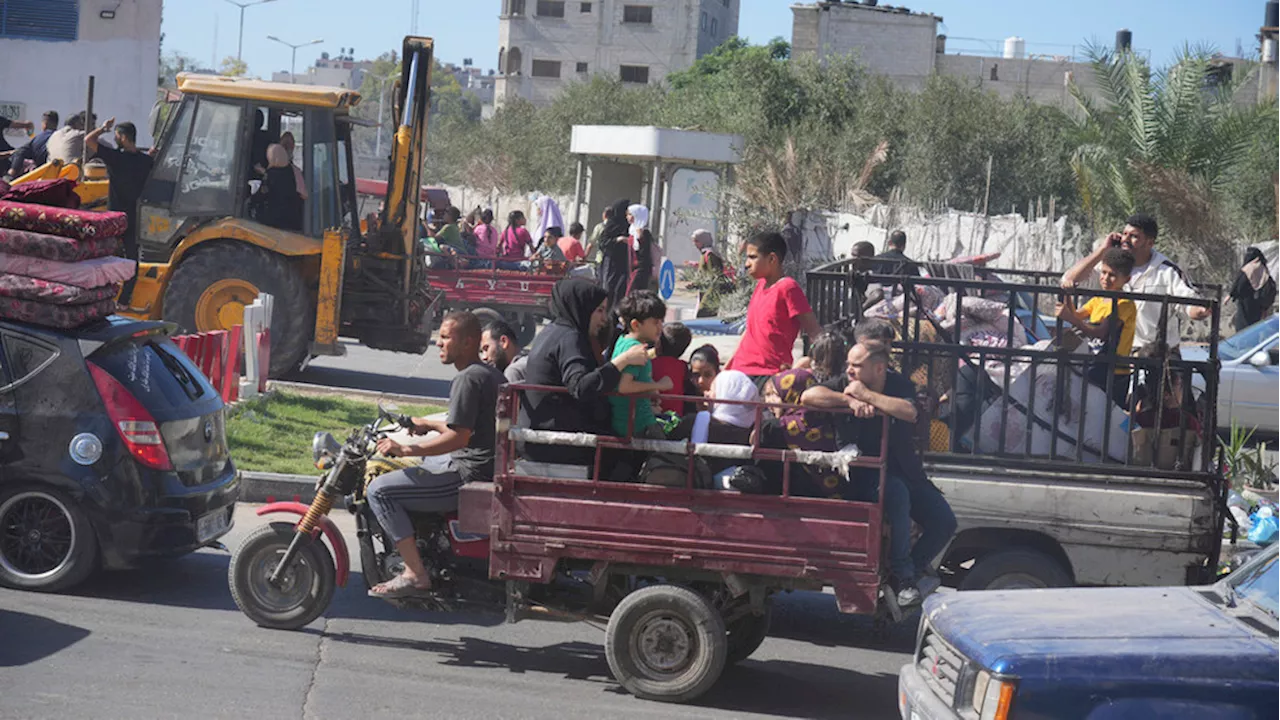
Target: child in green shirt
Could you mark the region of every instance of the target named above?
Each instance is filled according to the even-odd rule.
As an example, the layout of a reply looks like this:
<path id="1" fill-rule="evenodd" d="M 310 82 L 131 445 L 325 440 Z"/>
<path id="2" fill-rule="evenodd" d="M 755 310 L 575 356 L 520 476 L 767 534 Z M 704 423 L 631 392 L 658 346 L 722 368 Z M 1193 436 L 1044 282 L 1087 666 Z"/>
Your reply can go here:
<path id="1" fill-rule="evenodd" d="M 655 345 L 660 338 L 666 311 L 665 305 L 654 291 L 638 289 L 619 302 L 618 311 L 627 333 L 615 342 L 612 357 L 616 358 L 635 345 Z M 620 437 L 627 437 L 628 425 L 634 408 L 633 436 L 660 439 L 664 437 L 648 398 L 610 397 L 613 431 Z M 647 360 L 643 366 L 628 367 L 622 372 L 618 393 L 625 396 L 669 391 L 674 387 L 670 378 L 663 378 L 654 383 L 652 376 L 652 362 Z"/>

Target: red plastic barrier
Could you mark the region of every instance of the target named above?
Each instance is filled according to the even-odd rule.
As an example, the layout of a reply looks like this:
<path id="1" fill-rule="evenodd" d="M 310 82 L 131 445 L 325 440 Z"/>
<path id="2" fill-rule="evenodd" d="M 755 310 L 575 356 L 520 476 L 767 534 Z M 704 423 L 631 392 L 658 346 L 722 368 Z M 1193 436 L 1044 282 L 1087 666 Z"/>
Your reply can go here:
<path id="1" fill-rule="evenodd" d="M 242 326 L 236 325 L 229 331 L 217 331 L 172 337 L 179 350 L 186 354 L 206 377 L 225 402 L 235 402 L 239 397 L 240 378 L 246 373 L 244 351 L 246 343 Z M 269 368 L 269 331 L 262 331 L 256 337 L 260 367 Z M 260 372 L 259 391 L 265 393 L 267 372 Z"/>

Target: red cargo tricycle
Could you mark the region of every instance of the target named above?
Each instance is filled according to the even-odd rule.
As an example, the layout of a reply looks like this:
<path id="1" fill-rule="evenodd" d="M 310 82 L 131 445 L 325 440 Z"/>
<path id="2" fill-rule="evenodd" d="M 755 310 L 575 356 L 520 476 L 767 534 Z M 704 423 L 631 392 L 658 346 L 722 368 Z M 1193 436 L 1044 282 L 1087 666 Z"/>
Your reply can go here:
<path id="1" fill-rule="evenodd" d="M 799 497 L 790 493 L 793 464 L 878 469 L 881 498 L 886 474 L 879 457 L 856 457 L 853 453 L 813 452 L 533 430 L 519 426 L 519 392 L 566 392 L 564 388 L 508 384 L 499 397 L 495 477 L 492 483 L 471 483 L 462 489 L 458 514 L 415 516 L 418 547 L 434 581 L 431 595 L 392 602 L 435 610 L 488 608 L 505 612 L 508 622 L 534 617 L 607 622 L 605 652 L 615 679 L 634 696 L 678 703 L 698 697 L 715 683 L 726 664 L 741 661 L 757 649 L 768 633 L 772 595 L 780 591 L 832 589 L 840 612 L 900 617 L 896 606 L 881 606 L 882 506 L 878 503 Z M 327 513 L 341 501 L 355 515 L 362 574 L 370 587 L 402 571 L 401 561 L 364 498 L 369 480 L 394 466 L 374 453 L 376 441 L 409 420 L 380 408 L 378 417 L 339 444 L 329 433 L 316 433 L 312 451 L 324 472 L 312 503 L 271 503 L 257 514 L 293 513 L 302 517 L 297 522 L 273 522 L 252 533 L 234 554 L 228 578 L 236 605 L 258 625 L 295 630 L 317 618 L 349 575 L 348 546 Z M 599 480 L 602 454 L 610 448 L 685 454 L 689 469 L 684 488 Z M 695 462 L 699 456 L 781 463 L 781 496 L 694 488 Z M 520 443 L 594 448 L 595 467 L 532 462 L 516 455 Z M 762 413 L 769 405 L 738 401 Z"/>

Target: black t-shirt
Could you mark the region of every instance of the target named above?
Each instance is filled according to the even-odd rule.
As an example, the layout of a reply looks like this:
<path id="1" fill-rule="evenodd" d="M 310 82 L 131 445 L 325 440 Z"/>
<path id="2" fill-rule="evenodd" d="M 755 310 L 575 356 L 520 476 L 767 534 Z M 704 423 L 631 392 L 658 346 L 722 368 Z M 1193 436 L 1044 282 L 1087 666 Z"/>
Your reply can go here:
<path id="1" fill-rule="evenodd" d="M 109 186 L 108 201 L 110 210 L 124 212 L 128 216 L 131 230 L 136 227 L 135 218 L 137 204 L 154 161 L 148 154 L 141 152 L 127 152 L 100 143 L 95 156 L 103 161 L 109 172 Z"/>
<path id="2" fill-rule="evenodd" d="M 907 481 L 928 481 L 923 465 L 915 446 L 914 424 L 892 418 L 889 422 L 888 467 L 890 473 L 898 475 Z M 864 456 L 879 456 L 885 419 L 881 413 L 871 418 L 857 418 L 847 415 L 837 433 L 840 445 L 853 442 Z M 885 386 L 882 391 L 883 395 L 915 401 L 916 387 L 909 379 L 897 372 L 890 370 L 886 372 Z M 843 376 L 836 376 L 821 385 L 836 392 L 843 392 L 850 382 Z"/>
<path id="3" fill-rule="evenodd" d="M 447 425 L 452 429 L 471 429 L 472 434 L 467 446 L 451 453 L 452 463 L 464 482 L 487 481 L 492 479 L 494 467 L 494 452 L 496 437 L 496 406 L 499 387 L 504 379 L 496 369 L 483 363 L 477 362 L 467 367 L 456 376 L 451 383 Z"/>
<path id="4" fill-rule="evenodd" d="M 14 149 L 4 136 L 4 132 L 10 127 L 12 121 L 8 118 L 0 117 L 0 152 L 8 152 L 14 150 Z"/>

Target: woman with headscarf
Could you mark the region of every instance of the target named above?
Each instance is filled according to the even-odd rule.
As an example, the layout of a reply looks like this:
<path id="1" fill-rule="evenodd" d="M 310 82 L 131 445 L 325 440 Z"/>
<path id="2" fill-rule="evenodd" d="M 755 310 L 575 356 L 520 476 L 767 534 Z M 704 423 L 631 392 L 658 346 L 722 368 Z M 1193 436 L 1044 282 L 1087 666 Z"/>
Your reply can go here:
<path id="1" fill-rule="evenodd" d="M 629 227 L 629 257 L 630 255 L 628 294 L 634 290 L 649 289 L 654 272 L 654 240 L 648 228 L 649 218 L 649 209 L 640 203 L 628 206 L 626 217 Z"/>
<path id="2" fill-rule="evenodd" d="M 646 347 L 638 346 L 603 364 L 591 340 L 609 323 L 607 294 L 604 289 L 587 279 L 570 277 L 558 282 L 553 290 L 551 303 L 552 323 L 541 330 L 531 345 L 526 372 L 526 384 L 565 387 L 569 393 L 526 392 L 522 398 L 522 413 L 527 414 L 532 429 L 595 433 L 610 426 L 610 410 L 603 394 L 616 391 L 623 368 L 645 364 L 648 360 Z M 590 465 L 595 455 L 591 448 L 526 445 L 526 452 L 532 460 Z"/>
<path id="3" fill-rule="evenodd" d="M 761 446 L 797 450 L 835 452 L 838 448 L 832 417 L 823 418 L 822 413 L 802 407 L 800 403 L 804 391 L 819 384 L 811 372 L 803 369 L 792 369 L 774 375 L 765 382 L 764 401 L 771 403 L 784 403 L 793 407 L 774 409 L 774 415 L 761 422 Z M 840 473 L 830 468 L 793 464 L 791 472 L 791 494 L 812 497 L 838 498 L 847 491 L 847 482 Z M 781 470 L 779 466 L 776 475 L 780 482 Z"/>
<path id="4" fill-rule="evenodd" d="M 755 407 L 724 403 L 711 403 L 711 409 L 686 416 L 667 438 L 674 440 L 691 440 L 696 443 L 707 443 L 749 445 L 751 434 L 755 426 Z M 715 376 L 708 396 L 716 399 L 750 402 L 759 401 L 758 389 L 748 376 L 738 371 L 727 371 Z M 706 461 L 713 475 L 744 462 L 738 460 L 708 457 Z"/>
<path id="5" fill-rule="evenodd" d="M 1275 301 L 1277 293 L 1276 282 L 1270 274 L 1266 259 L 1257 247 L 1249 247 L 1246 251 L 1243 265 L 1237 274 L 1230 291 L 1230 297 L 1235 300 L 1237 306 L 1234 321 L 1234 326 L 1237 332 L 1261 320 Z"/>
<path id="6" fill-rule="evenodd" d="M 606 289 L 611 307 L 615 306 L 626 295 L 630 270 L 631 243 L 628 217 L 629 199 L 623 198 L 613 204 L 599 242 L 602 259 L 600 270 L 600 283 Z"/>
<path id="7" fill-rule="evenodd" d="M 286 150 L 281 144 L 271 144 L 267 149 L 268 166 L 258 193 L 262 200 L 261 220 L 264 224 L 281 229 L 300 231 L 302 227 L 302 200 L 297 190 L 295 175 Z"/>
<path id="8" fill-rule="evenodd" d="M 558 204 L 552 197 L 543 195 L 537 198 L 535 202 L 535 212 L 536 218 L 535 231 L 531 236 L 538 239 L 544 238 L 549 228 L 560 228 L 562 236 L 565 225 Z"/>
<path id="9" fill-rule="evenodd" d="M 289 163 L 293 167 L 298 194 L 304 202 L 308 199 L 305 180 L 301 169 L 295 162 L 295 155 L 296 141 L 291 131 L 286 131 L 280 137 L 280 143 L 287 153 Z"/>
<path id="10" fill-rule="evenodd" d="M 692 234 L 692 242 L 701 255 L 700 269 L 709 270 L 722 274 L 724 270 L 724 260 L 714 251 L 714 238 L 710 231 L 699 229 Z"/>

